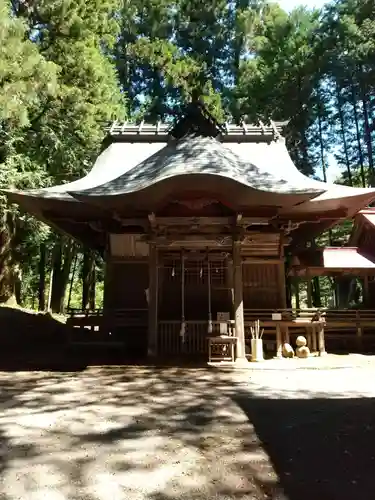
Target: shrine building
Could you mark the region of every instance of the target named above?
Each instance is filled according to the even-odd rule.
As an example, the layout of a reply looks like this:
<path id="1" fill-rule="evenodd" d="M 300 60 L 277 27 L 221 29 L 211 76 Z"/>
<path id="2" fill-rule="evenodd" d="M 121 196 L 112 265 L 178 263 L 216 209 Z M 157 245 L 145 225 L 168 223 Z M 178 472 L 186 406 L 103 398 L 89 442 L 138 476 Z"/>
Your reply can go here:
<path id="1" fill-rule="evenodd" d="M 102 150 L 90 172 L 80 180 L 44 189 L 24 191 L 6 191 L 9 200 L 48 225 L 102 254 L 105 261 L 104 305 L 101 311 L 83 313 L 82 322 L 99 326 L 88 333 L 93 337 L 121 344 L 129 351 L 152 356 L 207 355 L 207 338 L 223 333 L 235 338 L 235 356 L 238 361 L 246 359 L 250 322 L 261 318 L 269 335 L 276 335 L 275 352 L 279 353 L 284 327 L 292 332 L 298 318 L 290 312 L 286 281 L 289 276 L 299 276 L 328 274 L 333 270 L 320 261 L 313 265 L 303 257 L 313 239 L 342 221 L 351 218 L 375 200 L 375 189 L 350 187 L 325 183 L 309 178 L 298 171 L 289 154 L 282 134 L 284 124 L 219 124 L 200 103 L 188 105 L 175 124 L 113 123 L 108 129 Z M 375 264 L 364 256 L 355 270 L 350 262 L 345 264 L 355 274 L 365 270 L 367 274 L 375 274 Z M 317 351 L 325 352 L 324 339 L 313 334 L 311 342 Z"/>

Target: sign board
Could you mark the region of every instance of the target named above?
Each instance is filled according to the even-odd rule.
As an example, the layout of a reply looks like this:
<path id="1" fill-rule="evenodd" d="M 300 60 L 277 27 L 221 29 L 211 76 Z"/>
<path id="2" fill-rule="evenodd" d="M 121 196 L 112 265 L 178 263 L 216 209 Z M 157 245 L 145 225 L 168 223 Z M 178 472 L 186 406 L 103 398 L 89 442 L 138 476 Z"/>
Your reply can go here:
<path id="1" fill-rule="evenodd" d="M 282 319 L 282 314 L 280 313 L 272 313 L 272 320 L 277 321 L 281 321 Z"/>
<path id="2" fill-rule="evenodd" d="M 228 323 L 227 323 L 230 319 L 230 313 L 228 312 L 218 312 L 217 315 L 217 321 L 220 322 L 219 327 L 219 331 L 220 335 L 227 335 L 228 333 Z"/>

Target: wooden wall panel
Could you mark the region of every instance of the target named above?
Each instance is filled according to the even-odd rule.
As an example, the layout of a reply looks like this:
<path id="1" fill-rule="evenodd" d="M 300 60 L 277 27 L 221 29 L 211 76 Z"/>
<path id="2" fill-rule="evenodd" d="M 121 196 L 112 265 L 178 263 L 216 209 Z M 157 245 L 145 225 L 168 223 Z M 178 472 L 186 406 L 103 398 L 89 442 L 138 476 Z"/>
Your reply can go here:
<path id="1" fill-rule="evenodd" d="M 282 300 L 282 294 L 280 293 L 279 282 L 279 264 L 252 264 L 244 263 L 243 265 L 244 309 L 251 309 L 264 308 L 262 309 L 283 307 Z"/>
<path id="2" fill-rule="evenodd" d="M 147 257 L 149 253 L 149 244 L 141 240 L 141 236 L 132 234 L 110 234 L 110 250 L 112 256 L 121 257 Z"/>
<path id="3" fill-rule="evenodd" d="M 364 225 L 358 243 L 358 247 L 359 251 L 365 255 L 374 256 L 375 240 L 375 232 L 373 226 Z"/>
<path id="4" fill-rule="evenodd" d="M 148 307 L 146 297 L 145 291 L 148 287 L 148 261 L 140 262 L 107 262 L 106 291 L 104 299 L 106 309 L 139 309 Z"/>
<path id="5" fill-rule="evenodd" d="M 280 233 L 249 233 L 246 237 L 240 253 L 244 256 L 257 257 L 279 257 L 280 253 Z"/>

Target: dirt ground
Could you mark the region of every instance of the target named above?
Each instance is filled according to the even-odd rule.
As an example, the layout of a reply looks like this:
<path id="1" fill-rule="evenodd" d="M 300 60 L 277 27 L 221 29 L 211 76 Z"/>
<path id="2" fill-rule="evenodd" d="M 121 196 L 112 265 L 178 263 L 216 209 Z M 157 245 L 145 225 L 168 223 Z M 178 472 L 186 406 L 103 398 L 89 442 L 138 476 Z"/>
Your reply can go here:
<path id="1" fill-rule="evenodd" d="M 264 370 L 220 370 L 213 368 L 94 367 L 74 372 L 0 372 L 0 465 L 1 471 L 0 496 L 1 500 L 144 500 L 252 499 L 295 500 L 375 499 L 375 362 L 356 363 L 350 368 L 341 363 L 334 369 L 295 369 L 287 367 Z"/>

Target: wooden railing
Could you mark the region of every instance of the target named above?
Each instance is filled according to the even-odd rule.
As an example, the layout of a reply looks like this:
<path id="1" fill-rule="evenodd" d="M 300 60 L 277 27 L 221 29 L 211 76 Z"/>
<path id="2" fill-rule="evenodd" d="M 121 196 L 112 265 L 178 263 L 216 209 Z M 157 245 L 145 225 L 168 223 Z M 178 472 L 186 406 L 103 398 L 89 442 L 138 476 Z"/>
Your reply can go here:
<path id="1" fill-rule="evenodd" d="M 275 321 L 272 321 L 272 313 L 277 312 L 281 314 L 284 325 L 287 325 L 291 338 L 300 334 L 305 335 L 310 339 L 312 332 L 310 325 L 314 325 L 313 320 L 317 318 L 317 313 L 322 314 L 321 318 L 324 323 L 325 336 L 329 342 L 331 341 L 340 344 L 349 344 L 354 341 L 362 345 L 363 341 L 372 341 L 375 334 L 375 310 L 348 309 L 308 308 L 304 309 L 291 309 L 245 310 L 244 314 L 245 324 L 245 336 L 248 342 L 250 335 L 250 326 L 254 320 L 259 319 L 261 325 L 264 329 L 264 337 L 265 341 L 274 341 L 275 337 Z"/>
<path id="2" fill-rule="evenodd" d="M 160 321 L 158 325 L 158 353 L 169 354 L 208 354 L 208 337 L 220 334 L 220 322 L 215 321 L 212 323 L 213 329 L 212 333 L 208 331 L 208 321 L 186 321 L 185 335 L 181 336 L 181 321 Z M 228 334 L 231 334 L 231 328 L 228 324 Z"/>
<path id="3" fill-rule="evenodd" d="M 337 339 L 369 337 L 375 334 L 375 310 L 329 309 L 248 309 L 244 310 L 245 334 L 248 343 L 251 336 L 250 329 L 252 322 L 259 319 L 261 326 L 264 330 L 264 339 L 273 342 L 275 338 L 276 322 L 272 320 L 272 313 L 280 313 L 284 324 L 288 326 L 291 335 L 305 334 L 309 335 L 309 323 L 317 312 L 323 313 L 325 331 L 328 339 Z M 80 342 L 111 342 L 121 340 L 124 329 L 134 329 L 134 334 L 138 336 L 141 328 L 143 335 L 147 335 L 148 309 L 121 309 L 115 310 L 103 316 L 103 310 L 86 311 L 70 309 L 67 324 L 72 327 L 72 340 Z M 208 321 L 187 321 L 184 338 L 180 336 L 181 326 L 181 321 L 158 321 L 158 352 L 168 354 L 206 354 L 208 347 L 207 337 L 220 334 L 220 325 L 218 321 L 213 322 L 213 333 L 208 333 Z M 119 334 L 113 335 L 113 331 Z"/>
<path id="4" fill-rule="evenodd" d="M 147 324 L 148 319 L 148 309 L 141 308 L 143 309 L 117 309 L 109 311 L 104 317 L 102 309 L 88 310 L 71 309 L 68 311 L 69 317 L 66 323 L 71 326 L 81 328 L 97 329 L 105 327 L 107 328 L 123 326 L 129 326 L 143 324 Z"/>
<path id="5" fill-rule="evenodd" d="M 71 342 L 76 343 L 95 344 L 108 343 L 112 344 L 114 343 L 121 344 L 123 340 L 120 335 L 115 335 L 118 328 L 147 328 L 148 316 L 148 309 L 121 309 L 110 311 L 105 315 L 103 315 L 103 309 L 87 310 L 71 309 L 68 311 L 69 317 L 67 320 L 67 325 L 73 328 L 71 336 Z"/>
<path id="6" fill-rule="evenodd" d="M 251 322 L 258 319 L 261 321 L 266 322 L 272 321 L 272 313 L 280 313 L 283 321 L 295 321 L 302 318 L 312 318 L 319 313 L 325 320 L 327 326 L 333 325 L 334 326 L 344 326 L 357 323 L 366 324 L 373 326 L 375 326 L 375 310 L 347 309 L 312 308 L 311 308 L 305 308 L 301 309 L 245 309 L 244 314 L 245 323 Z"/>

